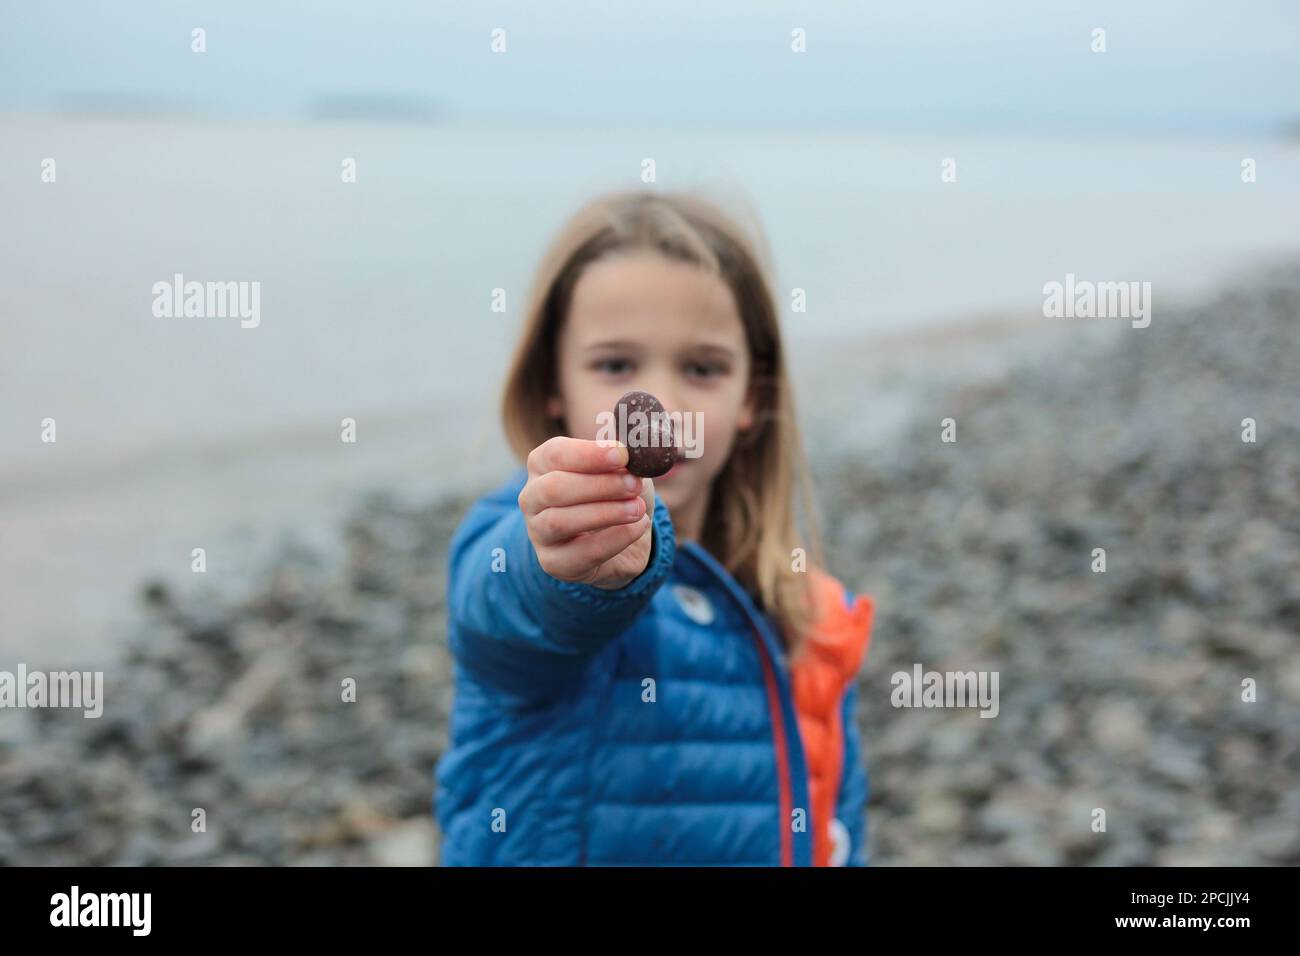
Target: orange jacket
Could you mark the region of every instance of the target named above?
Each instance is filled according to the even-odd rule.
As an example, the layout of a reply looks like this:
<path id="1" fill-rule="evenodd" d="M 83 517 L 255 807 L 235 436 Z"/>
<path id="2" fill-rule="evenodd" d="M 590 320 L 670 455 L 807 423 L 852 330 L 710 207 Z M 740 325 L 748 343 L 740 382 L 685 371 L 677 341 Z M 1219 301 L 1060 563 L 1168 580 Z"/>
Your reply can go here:
<path id="1" fill-rule="evenodd" d="M 874 610 L 873 599 L 864 595 L 857 596 L 852 606 L 847 606 L 844 587 L 830 574 L 814 570 L 813 586 L 816 612 L 814 625 L 790 664 L 791 682 L 800 734 L 810 777 L 811 813 L 814 846 L 813 861 L 815 866 L 829 866 L 832 849 L 831 826 L 843 774 L 844 738 L 841 709 L 845 692 L 854 680 L 866 656 Z"/>

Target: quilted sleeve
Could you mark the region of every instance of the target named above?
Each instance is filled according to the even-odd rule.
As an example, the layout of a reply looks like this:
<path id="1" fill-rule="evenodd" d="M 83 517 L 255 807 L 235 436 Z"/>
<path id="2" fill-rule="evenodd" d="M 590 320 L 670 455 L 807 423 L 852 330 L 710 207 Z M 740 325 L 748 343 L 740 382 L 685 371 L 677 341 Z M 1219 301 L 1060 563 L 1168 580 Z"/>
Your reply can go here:
<path id="1" fill-rule="evenodd" d="M 673 527 L 665 502 L 656 497 L 652 527 L 652 552 L 645 572 L 621 589 L 606 590 L 587 584 L 559 581 L 540 566 L 515 495 L 478 502 L 452 540 L 449 564 L 449 644 L 458 663 L 477 678 L 526 702 L 542 698 L 580 671 L 605 644 L 630 626 L 669 575 L 675 552 Z"/>

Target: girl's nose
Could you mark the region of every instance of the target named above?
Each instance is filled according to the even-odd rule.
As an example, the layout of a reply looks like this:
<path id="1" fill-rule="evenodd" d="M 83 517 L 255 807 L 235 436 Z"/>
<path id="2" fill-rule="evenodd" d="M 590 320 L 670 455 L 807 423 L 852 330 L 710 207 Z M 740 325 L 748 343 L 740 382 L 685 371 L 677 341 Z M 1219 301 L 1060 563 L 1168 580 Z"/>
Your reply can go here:
<path id="1" fill-rule="evenodd" d="M 679 411 L 673 384 L 667 381 L 651 379 L 644 384 L 638 386 L 657 398 L 666 412 L 671 413 Z"/>
<path id="2" fill-rule="evenodd" d="M 682 441 L 681 428 L 682 416 L 686 413 L 679 407 L 676 393 L 672 384 L 668 383 L 653 382 L 649 387 L 641 386 L 657 398 L 670 418 L 673 428 L 673 443 L 680 446 Z"/>

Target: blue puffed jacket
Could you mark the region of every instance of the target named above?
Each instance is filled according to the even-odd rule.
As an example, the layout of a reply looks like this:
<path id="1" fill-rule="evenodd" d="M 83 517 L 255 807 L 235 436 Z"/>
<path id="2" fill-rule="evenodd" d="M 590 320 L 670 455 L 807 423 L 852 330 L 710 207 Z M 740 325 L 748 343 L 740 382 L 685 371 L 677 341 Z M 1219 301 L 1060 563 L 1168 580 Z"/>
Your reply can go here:
<path id="1" fill-rule="evenodd" d="M 528 474 L 521 467 L 506 483 L 474 504 L 452 538 L 449 573 L 449 637 L 455 682 L 449 747 L 436 766 L 435 813 L 442 832 L 443 865 L 866 865 L 868 781 L 854 715 L 858 671 L 870 635 L 871 599 L 850 599 L 835 579 L 822 575 L 821 627 L 793 667 L 786 658 L 773 621 L 716 559 L 694 541 L 677 545 L 667 504 L 655 497 L 651 560 L 639 578 L 613 592 L 553 578 L 538 564 L 517 499 Z"/>

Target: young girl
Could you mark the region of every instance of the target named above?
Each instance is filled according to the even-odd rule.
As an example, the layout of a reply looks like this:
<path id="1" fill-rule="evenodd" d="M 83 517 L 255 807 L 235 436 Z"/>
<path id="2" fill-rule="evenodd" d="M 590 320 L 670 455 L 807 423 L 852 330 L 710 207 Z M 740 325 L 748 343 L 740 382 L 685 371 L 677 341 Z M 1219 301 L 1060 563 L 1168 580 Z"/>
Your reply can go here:
<path id="1" fill-rule="evenodd" d="M 857 674 L 867 647 L 873 607 L 869 597 L 850 598 L 835 578 L 806 562 L 795 519 L 796 490 L 810 527 L 813 513 L 774 301 L 755 248 L 735 222 L 701 199 L 634 192 L 602 198 L 579 210 L 545 255 L 504 392 L 503 415 L 509 442 L 526 466 L 473 506 L 452 540 L 448 639 L 455 658 L 451 744 L 435 771 L 444 865 L 865 865 L 867 779 L 854 718 Z M 648 391 L 672 411 L 702 422 L 702 451 L 653 481 L 629 475 L 627 445 L 597 438 L 620 396 L 633 389 Z"/>

